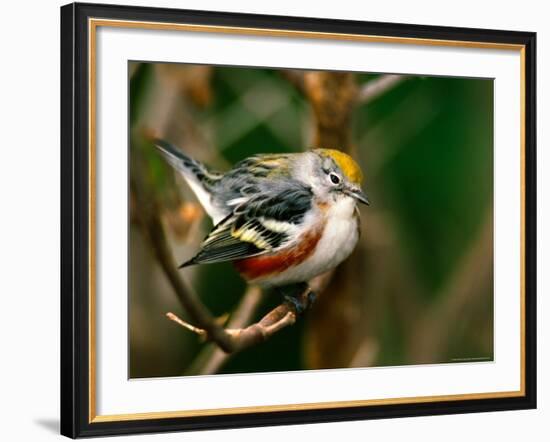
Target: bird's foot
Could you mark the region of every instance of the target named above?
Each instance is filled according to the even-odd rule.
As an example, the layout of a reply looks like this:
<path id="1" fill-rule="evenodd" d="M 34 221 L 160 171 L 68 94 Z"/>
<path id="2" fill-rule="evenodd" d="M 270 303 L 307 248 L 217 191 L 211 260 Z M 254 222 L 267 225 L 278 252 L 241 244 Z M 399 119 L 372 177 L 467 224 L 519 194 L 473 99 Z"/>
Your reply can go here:
<path id="1" fill-rule="evenodd" d="M 301 300 L 293 296 L 287 295 L 284 296 L 285 303 L 292 307 L 298 316 L 300 316 L 305 312 L 306 308 Z"/>
<path id="2" fill-rule="evenodd" d="M 316 293 L 311 290 L 307 284 L 301 284 L 294 287 L 290 294 L 287 290 L 284 294 L 284 298 L 285 302 L 293 308 L 298 316 L 302 315 L 312 306 L 315 301 L 317 297 Z"/>

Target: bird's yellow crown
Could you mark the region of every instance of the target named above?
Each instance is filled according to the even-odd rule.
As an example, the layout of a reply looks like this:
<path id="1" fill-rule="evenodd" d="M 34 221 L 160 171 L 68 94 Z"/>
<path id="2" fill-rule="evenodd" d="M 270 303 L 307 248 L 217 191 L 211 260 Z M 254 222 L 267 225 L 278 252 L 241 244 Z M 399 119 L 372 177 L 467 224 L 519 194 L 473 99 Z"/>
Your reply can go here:
<path id="1" fill-rule="evenodd" d="M 333 149 L 318 149 L 321 154 L 329 157 L 333 159 L 338 166 L 346 176 L 349 181 L 356 184 L 361 184 L 363 179 L 363 174 L 359 166 L 353 158 L 345 153 L 341 151 Z"/>

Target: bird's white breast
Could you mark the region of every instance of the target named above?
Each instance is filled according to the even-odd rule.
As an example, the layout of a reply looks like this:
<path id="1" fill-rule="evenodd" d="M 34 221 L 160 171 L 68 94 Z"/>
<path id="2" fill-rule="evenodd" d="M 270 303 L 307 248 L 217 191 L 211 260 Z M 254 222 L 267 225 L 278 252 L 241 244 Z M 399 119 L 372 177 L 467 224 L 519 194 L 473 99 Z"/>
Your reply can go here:
<path id="1" fill-rule="evenodd" d="M 351 198 L 345 198 L 334 204 L 328 211 L 325 227 L 321 238 L 311 258 L 314 264 L 323 269 L 321 273 L 330 269 L 338 265 L 349 256 L 355 247 L 359 238 L 358 223 L 358 219 L 355 215 L 355 201 Z"/>
<path id="2" fill-rule="evenodd" d="M 324 223 L 322 235 L 313 252 L 304 262 L 288 269 L 279 275 L 272 277 L 266 282 L 270 285 L 280 285 L 290 283 L 306 281 L 337 266 L 349 256 L 355 247 L 359 239 L 358 218 L 355 214 L 356 206 L 355 202 L 352 198 L 346 197 L 331 205 L 324 214 L 323 219 L 319 221 Z"/>

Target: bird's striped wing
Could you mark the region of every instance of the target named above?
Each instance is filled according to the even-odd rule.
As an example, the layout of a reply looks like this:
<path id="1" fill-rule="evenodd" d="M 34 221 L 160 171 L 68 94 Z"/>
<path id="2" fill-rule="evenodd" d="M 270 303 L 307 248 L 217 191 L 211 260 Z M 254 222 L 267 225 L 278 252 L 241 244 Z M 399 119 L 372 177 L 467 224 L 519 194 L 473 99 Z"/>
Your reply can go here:
<path id="1" fill-rule="evenodd" d="M 236 260 L 272 252 L 289 244 L 298 232 L 305 215 L 311 209 L 313 194 L 309 188 L 297 182 L 292 182 L 274 192 L 251 196 L 248 200 L 243 202 L 227 217 L 218 224 L 214 228 L 201 245 L 201 249 L 195 257 L 185 263 L 181 267 L 196 264 L 202 264 Z"/>

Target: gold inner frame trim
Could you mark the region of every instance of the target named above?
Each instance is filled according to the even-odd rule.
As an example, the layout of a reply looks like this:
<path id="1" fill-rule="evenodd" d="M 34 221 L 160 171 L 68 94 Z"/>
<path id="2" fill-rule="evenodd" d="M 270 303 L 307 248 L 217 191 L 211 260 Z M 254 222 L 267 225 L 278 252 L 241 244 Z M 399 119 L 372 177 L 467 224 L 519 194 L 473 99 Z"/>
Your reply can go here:
<path id="1" fill-rule="evenodd" d="M 525 396 L 525 125 L 525 45 L 500 43 L 367 35 L 237 27 L 100 19 L 90 18 L 88 22 L 89 50 L 88 58 L 89 74 L 88 82 L 89 88 L 89 207 L 89 342 L 89 423 L 222 415 L 232 415 L 259 412 L 263 413 L 302 410 L 314 410 L 396 404 L 408 404 L 432 402 L 508 398 Z M 520 281 L 520 390 L 515 391 L 459 394 L 327 402 L 223 408 L 103 415 L 96 415 L 96 278 L 96 31 L 99 26 L 106 27 L 180 31 L 259 36 L 319 39 L 381 43 L 507 50 L 518 51 L 520 55 L 520 139 L 521 177 L 520 190 L 521 198 Z"/>

